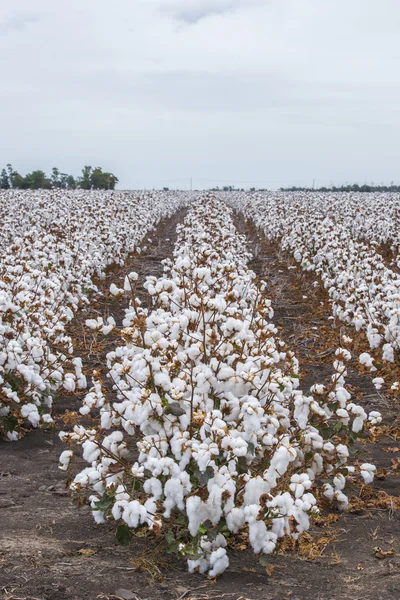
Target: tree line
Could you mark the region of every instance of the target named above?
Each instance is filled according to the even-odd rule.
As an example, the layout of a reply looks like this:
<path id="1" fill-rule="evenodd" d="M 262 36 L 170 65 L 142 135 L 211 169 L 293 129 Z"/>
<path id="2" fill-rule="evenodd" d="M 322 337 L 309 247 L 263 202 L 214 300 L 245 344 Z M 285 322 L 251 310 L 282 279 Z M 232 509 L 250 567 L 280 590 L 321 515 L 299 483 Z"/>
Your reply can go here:
<path id="1" fill-rule="evenodd" d="M 10 163 L 0 172 L 0 189 L 50 189 L 54 188 L 65 189 L 107 189 L 114 190 L 119 179 L 112 173 L 103 171 L 101 167 L 97 167 L 85 166 L 82 170 L 82 175 L 75 177 L 66 173 L 60 172 L 58 168 L 54 167 L 50 176 L 47 176 L 45 172 L 41 170 L 36 170 L 23 176 L 14 169 Z"/>
<path id="2" fill-rule="evenodd" d="M 321 187 L 316 188 L 312 187 L 300 187 L 294 186 L 286 188 L 281 187 L 279 191 L 290 192 L 288 191 L 325 192 L 400 192 L 400 185 L 396 185 L 392 183 L 389 185 L 380 184 L 382 185 L 377 185 L 373 184 L 361 184 L 363 185 L 355 184 L 337 186 Z"/>

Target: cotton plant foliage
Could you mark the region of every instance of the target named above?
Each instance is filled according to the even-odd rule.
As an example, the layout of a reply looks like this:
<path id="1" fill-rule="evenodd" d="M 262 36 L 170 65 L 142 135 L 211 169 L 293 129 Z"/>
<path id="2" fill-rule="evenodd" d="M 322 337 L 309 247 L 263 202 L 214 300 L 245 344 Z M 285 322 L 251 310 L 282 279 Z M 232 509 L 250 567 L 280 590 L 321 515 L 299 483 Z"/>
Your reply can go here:
<path id="1" fill-rule="evenodd" d="M 233 226 L 230 208 L 213 196 L 205 196 L 191 208 L 183 224 L 178 226 L 173 259 L 166 261 L 163 277 L 148 277 L 145 286 L 153 301 L 150 310 L 143 307 L 135 294 L 136 273 L 126 276 L 125 294 L 132 290 L 121 333 L 121 343 L 107 355 L 108 375 L 114 387 L 113 393 L 96 377 L 80 411 L 84 420 L 59 435 L 70 447 L 61 454 L 60 468 L 68 470 L 75 455 L 82 456 L 88 465 L 74 476 L 70 487 L 75 496 L 88 498 L 96 523 L 115 520 L 119 535 L 142 528 L 165 535 L 169 548 L 187 560 L 189 571 L 199 570 L 216 577 L 229 565 L 227 550 L 230 539 L 246 531 L 255 554 L 270 554 L 285 535 L 295 538 L 310 527 L 310 518 L 319 511 L 320 502 L 331 500 L 344 510 L 348 502 L 344 491 L 347 475 L 357 472 L 367 483 L 373 479 L 374 465 L 350 466 L 347 442 L 360 434 L 368 418 L 366 412 L 352 401 L 350 392 L 345 388 L 346 364 L 351 355 L 345 348 L 337 348 L 330 386 L 315 385 L 310 396 L 298 389 L 298 362 L 293 353 L 280 339 L 273 323 L 273 310 L 264 285 L 247 266 L 250 256 L 243 236 Z M 379 412 L 368 416 L 372 424 L 380 421 Z"/>
<path id="2" fill-rule="evenodd" d="M 0 192 L 2 224 L 0 240 L 0 435 L 16 441 L 21 435 L 21 425 L 29 423 L 33 427 L 52 422 L 51 409 L 53 398 L 64 390 L 71 392 L 88 387 L 86 378 L 82 371 L 82 361 L 79 357 L 73 358 L 73 344 L 66 332 L 66 327 L 81 306 L 90 303 L 90 295 L 98 290 L 92 281 L 95 276 L 102 278 L 106 267 L 113 263 L 122 264 L 129 252 L 140 251 L 139 245 L 146 234 L 164 217 L 171 215 L 190 200 L 187 194 L 83 191 L 24 191 Z"/>

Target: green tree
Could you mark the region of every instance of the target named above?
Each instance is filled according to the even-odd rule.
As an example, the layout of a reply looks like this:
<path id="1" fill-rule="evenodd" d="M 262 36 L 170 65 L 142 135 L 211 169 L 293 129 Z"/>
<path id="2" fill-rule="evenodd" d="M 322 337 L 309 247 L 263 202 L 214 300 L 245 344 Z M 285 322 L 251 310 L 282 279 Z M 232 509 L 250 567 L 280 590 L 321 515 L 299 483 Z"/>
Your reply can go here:
<path id="1" fill-rule="evenodd" d="M 71 175 L 65 173 L 61 173 L 60 176 L 60 187 L 64 189 L 75 189 L 76 187 L 76 183 L 75 178 Z"/>
<path id="2" fill-rule="evenodd" d="M 28 173 L 25 178 L 25 187 L 31 189 L 47 189 L 51 188 L 51 180 L 47 178 L 45 173 L 41 170 L 37 170 L 30 173 Z"/>
<path id="3" fill-rule="evenodd" d="M 25 178 L 16 171 L 12 170 L 9 178 L 11 184 L 11 188 L 16 189 L 26 189 L 27 185 L 26 184 Z"/>
<path id="4" fill-rule="evenodd" d="M 7 173 L 6 169 L 3 168 L 0 175 L 0 188 L 3 189 L 9 189 L 10 187 L 9 177 Z"/>
<path id="5" fill-rule="evenodd" d="M 52 170 L 51 180 L 53 187 L 60 188 L 61 186 L 61 175 L 59 170 L 55 167 L 53 167 Z"/>
<path id="6" fill-rule="evenodd" d="M 79 186 L 83 189 L 91 189 L 92 185 L 92 181 L 91 179 L 93 170 L 91 166 L 85 166 L 82 170 L 82 176 L 79 180 Z"/>

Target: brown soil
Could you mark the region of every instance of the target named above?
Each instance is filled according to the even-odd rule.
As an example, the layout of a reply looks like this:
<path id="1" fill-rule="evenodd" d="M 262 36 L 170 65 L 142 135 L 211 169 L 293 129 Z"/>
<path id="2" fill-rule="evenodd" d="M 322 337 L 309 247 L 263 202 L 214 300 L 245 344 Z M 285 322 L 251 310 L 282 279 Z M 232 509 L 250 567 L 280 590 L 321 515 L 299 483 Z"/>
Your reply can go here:
<path id="1" fill-rule="evenodd" d="M 370 443 L 356 449 L 363 461 L 372 460 L 384 469 L 373 487 L 355 488 L 349 512 L 344 515 L 326 512 L 295 549 L 289 544 L 279 553 L 270 557 L 268 568 L 261 567 L 251 551 L 230 550 L 230 568 L 216 582 L 199 575 L 189 575 L 184 564 L 167 555 L 156 540 L 146 537 L 134 537 L 129 548 L 117 544 L 113 524 L 96 526 L 87 507 L 79 508 L 72 503 L 65 486 L 65 474 L 57 469 L 59 454 L 64 448 L 57 436 L 57 431 L 45 430 L 30 431 L 19 443 L 0 442 L 0 598 L 12 600 L 83 600 L 129 598 L 145 599 L 284 600 L 341 600 L 347 598 L 362 600 L 393 600 L 400 597 L 399 559 L 400 545 L 400 527 L 396 507 L 399 478 L 392 473 L 399 454 L 393 451 L 400 443 L 400 434 L 395 422 L 397 408 L 389 399 L 380 399 L 368 376 L 353 368 L 349 379 L 355 394 L 363 393 L 363 405 L 370 409 L 380 407 L 387 421 L 386 437 L 375 436 L 376 443 Z M 327 318 L 331 312 L 325 297 L 310 287 L 310 281 L 298 273 L 287 269 L 289 262 L 239 218 L 236 225 L 248 234 L 253 250 L 257 248 L 257 256 L 250 266 L 267 281 L 275 309 L 275 322 L 280 328 L 282 338 L 295 348 L 301 364 L 304 390 L 316 381 L 321 382 L 330 375 L 332 356 L 324 354 L 332 347 L 332 335 L 338 337 Z M 145 275 L 162 273 L 161 260 L 172 254 L 176 224 L 185 216 L 183 211 L 173 218 L 163 222 L 149 236 L 153 241 L 141 256 L 131 256 L 124 266 L 109 269 L 106 280 L 99 285 L 103 294 L 96 297 L 89 310 L 82 311 L 70 326 L 77 354 L 85 356 L 85 371 L 104 368 L 104 356 L 113 346 L 117 336 L 107 336 L 104 341 L 94 342 L 83 325 L 85 320 L 94 316 L 112 314 L 120 325 L 123 313 L 120 299 L 113 298 L 107 291 L 111 282 L 122 284 L 125 273 L 136 270 L 142 284 Z M 64 410 L 77 410 L 81 399 L 79 395 L 65 394 L 56 405 L 60 417 L 55 430 L 65 428 L 60 419 Z M 378 559 L 373 549 L 378 546 L 394 553 Z M 144 289 L 139 284 L 137 292 L 145 300 Z"/>

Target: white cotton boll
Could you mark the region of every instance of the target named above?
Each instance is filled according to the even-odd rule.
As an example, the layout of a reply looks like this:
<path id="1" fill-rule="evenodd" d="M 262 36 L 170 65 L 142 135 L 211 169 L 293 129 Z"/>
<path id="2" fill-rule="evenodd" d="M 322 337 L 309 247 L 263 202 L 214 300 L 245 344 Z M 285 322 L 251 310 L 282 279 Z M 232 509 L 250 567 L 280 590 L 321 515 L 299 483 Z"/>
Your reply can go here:
<path id="1" fill-rule="evenodd" d="M 83 459 L 88 462 L 92 463 L 98 459 L 100 455 L 100 450 L 97 444 L 91 440 L 87 440 L 82 444 L 83 452 Z"/>
<path id="2" fill-rule="evenodd" d="M 310 389 L 311 393 L 321 395 L 325 393 L 326 389 L 324 385 L 322 384 L 314 384 Z"/>
<path id="3" fill-rule="evenodd" d="M 59 469 L 65 471 L 68 469 L 72 456 L 73 458 L 73 453 L 71 450 L 67 450 L 63 452 L 62 453 L 59 458 L 60 466 L 59 464 Z"/>
<path id="4" fill-rule="evenodd" d="M 347 426 L 349 422 L 349 416 L 348 412 L 344 409 L 338 409 L 336 412 L 336 414 L 342 422 L 343 422 L 345 426 Z"/>
<path id="5" fill-rule="evenodd" d="M 88 319 L 86 320 L 85 321 L 85 325 L 89 328 L 94 330 L 98 330 L 103 324 L 102 320 L 100 319 Z"/>
<path id="6" fill-rule="evenodd" d="M 200 497 L 196 496 L 190 496 L 186 501 L 186 513 L 188 517 L 188 527 L 190 534 L 194 537 L 197 533 L 199 526 L 203 522 L 205 514 L 204 513 L 204 506 Z"/>
<path id="7" fill-rule="evenodd" d="M 340 386 L 336 388 L 335 394 L 336 398 L 340 404 L 341 408 L 345 408 L 348 400 L 351 398 L 351 394 L 343 387 Z"/>
<path id="8" fill-rule="evenodd" d="M 172 385 L 168 373 L 164 371 L 160 371 L 154 375 L 154 381 L 155 385 L 162 387 L 164 391 L 168 391 L 171 389 Z"/>
<path id="9" fill-rule="evenodd" d="M 131 468 L 131 472 L 133 476 L 139 478 L 143 478 L 144 476 L 144 466 L 139 464 L 138 462 L 135 462 Z"/>
<path id="10" fill-rule="evenodd" d="M 355 416 L 352 425 L 352 431 L 356 433 L 360 432 L 363 428 L 365 422 L 367 418 L 367 414 L 362 407 L 354 404 L 355 403 L 350 403 L 347 408 L 350 413 Z"/>
<path id="11" fill-rule="evenodd" d="M 132 500 L 132 501 L 128 503 L 124 510 L 122 514 L 122 518 L 129 527 L 134 528 L 138 527 L 138 525 L 146 522 L 147 516 L 147 512 L 144 506 L 136 500 Z"/>
<path id="12" fill-rule="evenodd" d="M 376 473 L 376 466 L 369 463 L 365 463 L 361 465 L 361 469 L 360 473 L 363 479 L 365 484 L 369 484 L 373 482 L 374 476 L 375 471 Z"/>
<path id="13" fill-rule="evenodd" d="M 235 375 L 235 370 L 230 367 L 222 367 L 218 373 L 217 378 L 221 381 L 227 380 Z"/>
<path id="14" fill-rule="evenodd" d="M 342 348 L 339 348 L 335 351 L 335 355 L 340 357 L 343 360 L 347 361 L 351 360 L 351 353 L 346 349 Z"/>
<path id="15" fill-rule="evenodd" d="M 75 375 L 71 373 L 66 373 L 64 379 L 63 386 L 65 390 L 70 392 L 74 392 L 76 387 L 75 376 Z"/>
<path id="16" fill-rule="evenodd" d="M 201 355 L 200 344 L 192 344 L 192 345 L 188 347 L 186 351 L 188 356 L 191 360 L 195 360 L 197 358 Z"/>
<path id="17" fill-rule="evenodd" d="M 127 292 L 131 292 L 134 288 L 134 282 L 138 280 L 138 274 L 135 272 L 131 272 L 125 277 L 124 282 L 124 290 Z"/>
<path id="18" fill-rule="evenodd" d="M 359 360 L 360 364 L 364 365 L 368 368 L 372 369 L 374 360 L 370 355 L 369 353 L 365 352 L 361 354 L 360 353 Z"/>
<path id="19" fill-rule="evenodd" d="M 104 512 L 95 510 L 93 512 L 92 510 L 92 515 L 96 524 L 104 524 L 105 522 L 106 521 Z"/>
<path id="20" fill-rule="evenodd" d="M 225 548 L 219 548 L 212 552 L 209 559 L 211 569 L 208 573 L 210 577 L 215 577 L 224 572 L 229 565 L 229 560 Z"/>
<path id="21" fill-rule="evenodd" d="M 343 492 L 339 491 L 340 492 L 336 492 L 335 495 L 338 505 L 339 510 L 343 510 L 342 511 L 346 510 L 346 509 L 348 505 L 348 498 Z"/>
<path id="22" fill-rule="evenodd" d="M 36 405 L 28 403 L 21 407 L 21 416 L 26 419 L 31 423 L 33 427 L 37 427 L 40 421 L 40 416 Z"/>
<path id="23" fill-rule="evenodd" d="M 109 325 L 104 325 L 101 330 L 103 335 L 108 335 L 115 327 L 115 325 L 111 324 L 107 324 Z"/>
<path id="24" fill-rule="evenodd" d="M 376 389 L 379 390 L 383 387 L 384 383 L 384 379 L 380 377 L 376 377 L 378 378 L 374 378 L 372 381 Z"/>
<path id="25" fill-rule="evenodd" d="M 53 370 L 51 374 L 51 379 L 56 382 L 61 383 L 63 378 L 62 373 L 61 373 L 57 370 Z"/>
<path id="26" fill-rule="evenodd" d="M 385 361 L 392 362 L 393 364 L 394 360 L 394 350 L 391 344 L 388 343 L 383 345 L 382 352 L 382 359 Z"/>
<path id="27" fill-rule="evenodd" d="M 228 528 L 231 532 L 235 533 L 244 525 L 245 519 L 243 512 L 240 508 L 233 508 L 230 512 L 226 514 L 226 523 Z"/>
<path id="28" fill-rule="evenodd" d="M 77 383 L 78 389 L 86 389 L 87 387 L 87 380 L 85 375 L 83 374 L 81 374 L 77 379 Z"/>
<path id="29" fill-rule="evenodd" d="M 255 553 L 258 554 L 258 553 L 268 551 L 268 547 L 266 548 L 264 547 L 266 542 L 268 541 L 268 532 L 264 521 L 260 520 L 259 521 L 255 520 L 248 521 L 249 525 L 249 540 L 252 547 Z"/>
<path id="30" fill-rule="evenodd" d="M 113 296 L 118 297 L 116 296 L 121 296 L 124 294 L 124 290 L 119 288 L 113 283 L 110 286 L 110 292 Z"/>
<path id="31" fill-rule="evenodd" d="M 112 515 L 115 520 L 119 520 L 122 516 L 122 514 L 126 507 L 128 503 L 128 500 L 122 500 L 114 503 L 111 510 Z"/>
<path id="32" fill-rule="evenodd" d="M 162 484 L 160 480 L 154 477 L 146 480 L 145 479 L 144 486 L 144 491 L 155 498 L 155 500 L 159 500 L 162 496 L 163 495 L 163 491 Z"/>
<path id="33" fill-rule="evenodd" d="M 336 448 L 336 451 L 339 459 L 342 464 L 346 462 L 346 461 L 349 456 L 349 452 L 348 448 L 344 445 L 343 444 L 339 444 Z"/>
<path id="34" fill-rule="evenodd" d="M 380 412 L 376 411 L 371 411 L 368 416 L 368 420 L 372 425 L 376 425 L 382 422 L 382 417 Z"/>
<path id="35" fill-rule="evenodd" d="M 333 480 L 333 482 L 336 491 L 340 491 L 344 489 L 346 483 L 346 479 L 345 478 L 342 474 L 337 474 Z"/>

